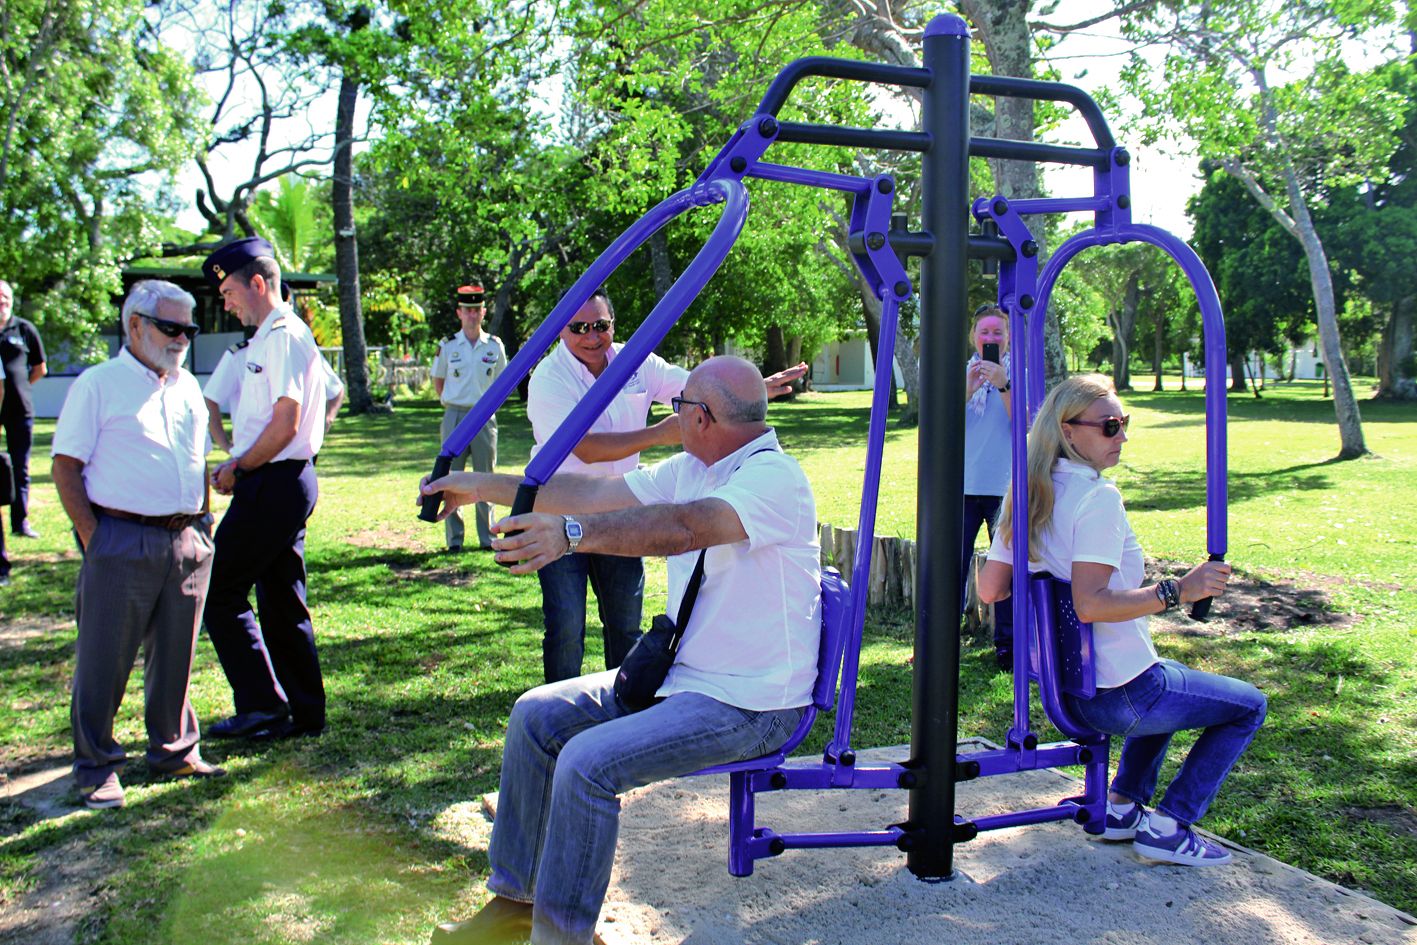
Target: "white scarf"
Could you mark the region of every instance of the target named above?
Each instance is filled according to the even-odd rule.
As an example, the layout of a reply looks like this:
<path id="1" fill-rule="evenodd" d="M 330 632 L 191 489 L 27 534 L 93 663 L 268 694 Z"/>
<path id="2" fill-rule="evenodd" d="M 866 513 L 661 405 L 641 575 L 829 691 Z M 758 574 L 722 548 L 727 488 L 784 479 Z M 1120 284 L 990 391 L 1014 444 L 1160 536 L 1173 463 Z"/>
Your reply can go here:
<path id="1" fill-rule="evenodd" d="M 968 409 L 977 417 L 983 418 L 986 407 L 989 392 L 995 389 L 991 382 L 986 379 L 974 393 L 968 403 Z M 1006 352 L 1002 355 L 1001 364 L 1008 377 L 1010 370 L 1010 353 Z M 967 364 L 967 368 L 982 360 L 979 354 L 975 351 Z"/>

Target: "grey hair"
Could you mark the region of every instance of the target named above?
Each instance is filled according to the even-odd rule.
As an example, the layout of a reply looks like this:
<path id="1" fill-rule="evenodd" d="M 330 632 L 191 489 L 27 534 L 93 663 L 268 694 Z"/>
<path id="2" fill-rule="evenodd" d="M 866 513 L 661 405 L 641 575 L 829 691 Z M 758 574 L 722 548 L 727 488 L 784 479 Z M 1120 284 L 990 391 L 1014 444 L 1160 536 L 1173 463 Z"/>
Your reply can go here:
<path id="1" fill-rule="evenodd" d="M 165 300 L 180 303 L 194 313 L 196 306 L 196 300 L 191 294 L 174 283 L 163 280 L 148 279 L 139 281 L 133 285 L 123 303 L 121 315 L 125 337 L 128 333 L 131 316 L 137 314 L 155 316 L 160 302 Z"/>
<path id="2" fill-rule="evenodd" d="M 703 384 L 711 389 L 715 403 L 713 408 L 720 421 L 731 423 L 751 423 L 765 421 L 767 414 L 767 404 L 766 387 L 762 385 L 760 395 L 753 399 L 745 399 L 734 393 L 730 386 L 713 377 L 703 378 Z"/>

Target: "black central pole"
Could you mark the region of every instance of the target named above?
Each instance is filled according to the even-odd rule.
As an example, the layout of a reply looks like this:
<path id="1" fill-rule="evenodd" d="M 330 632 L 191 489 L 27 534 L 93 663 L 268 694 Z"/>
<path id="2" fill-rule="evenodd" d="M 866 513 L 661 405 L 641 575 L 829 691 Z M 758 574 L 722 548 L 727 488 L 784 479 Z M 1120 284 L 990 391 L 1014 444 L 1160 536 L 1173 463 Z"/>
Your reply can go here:
<path id="1" fill-rule="evenodd" d="M 965 387 L 968 239 L 968 147 L 969 31 L 963 18 L 943 14 L 930 21 L 924 36 L 924 66 L 932 78 L 924 93 L 922 129 L 932 142 L 922 158 L 923 226 L 934 238 L 933 251 L 922 260 L 920 347 L 921 402 L 919 436 L 917 607 L 914 663 L 911 767 L 918 768 L 918 786 L 910 790 L 907 867 L 920 879 L 949 879 L 953 873 L 953 857 L 960 628 L 962 611 L 960 554 L 962 525 L 964 391 Z"/>

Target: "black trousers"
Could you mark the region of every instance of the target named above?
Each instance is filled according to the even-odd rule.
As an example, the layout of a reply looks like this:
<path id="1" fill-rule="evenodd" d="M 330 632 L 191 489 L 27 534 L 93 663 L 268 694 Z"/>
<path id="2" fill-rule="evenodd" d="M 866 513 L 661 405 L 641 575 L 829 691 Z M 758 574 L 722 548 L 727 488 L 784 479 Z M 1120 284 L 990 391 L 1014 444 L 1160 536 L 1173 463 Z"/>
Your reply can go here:
<path id="1" fill-rule="evenodd" d="M 28 502 L 30 487 L 29 464 L 33 439 L 33 418 L 18 412 L 12 413 L 0 414 L 0 429 L 4 430 L 6 449 L 12 462 L 16 496 L 14 504 L 9 507 L 10 529 L 13 533 L 18 533 L 27 519 Z M 0 542 L 0 559 L 3 559 L 3 544 Z"/>
<path id="2" fill-rule="evenodd" d="M 304 556 L 305 525 L 316 504 L 318 489 L 314 467 L 306 460 L 291 460 L 266 464 L 237 482 L 231 503 L 214 536 L 216 548 L 204 617 L 207 630 L 232 690 L 236 712 L 269 711 L 288 705 L 295 724 L 318 729 L 325 724 L 325 696 L 310 614 L 306 602 L 306 576 Z M 249 600 L 254 587 L 260 620 Z"/>

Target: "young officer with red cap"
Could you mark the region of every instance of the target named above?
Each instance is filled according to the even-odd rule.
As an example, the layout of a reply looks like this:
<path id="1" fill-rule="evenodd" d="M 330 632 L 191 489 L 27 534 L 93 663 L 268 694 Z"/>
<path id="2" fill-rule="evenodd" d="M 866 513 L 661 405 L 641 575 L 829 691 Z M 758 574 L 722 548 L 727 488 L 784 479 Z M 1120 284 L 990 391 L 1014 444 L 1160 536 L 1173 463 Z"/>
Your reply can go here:
<path id="1" fill-rule="evenodd" d="M 486 310 L 484 290 L 480 283 L 461 286 L 457 291 L 457 314 L 462 328 L 441 344 L 431 372 L 434 386 L 444 408 L 440 436 L 445 440 L 477 402 L 496 377 L 505 369 L 507 361 L 503 344 L 500 339 L 481 330 Z M 479 432 L 467 449 L 452 460 L 452 470 L 464 471 L 470 458 L 474 472 L 492 472 L 496 462 L 497 426 L 495 414 Z M 486 503 L 476 503 L 475 522 L 479 547 L 485 550 L 492 548 L 491 506 Z M 459 513 L 453 512 L 445 521 L 445 537 L 449 550 L 460 551 L 464 543 L 464 523 Z"/>

